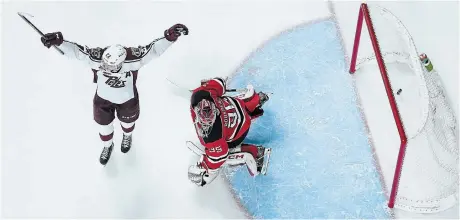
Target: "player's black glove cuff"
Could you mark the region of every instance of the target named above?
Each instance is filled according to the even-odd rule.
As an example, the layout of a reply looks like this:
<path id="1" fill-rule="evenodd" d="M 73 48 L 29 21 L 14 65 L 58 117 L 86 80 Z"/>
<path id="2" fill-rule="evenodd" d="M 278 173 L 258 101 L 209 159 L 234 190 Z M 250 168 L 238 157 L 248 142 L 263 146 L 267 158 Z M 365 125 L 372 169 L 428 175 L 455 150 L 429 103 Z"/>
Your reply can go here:
<path id="1" fill-rule="evenodd" d="M 49 48 L 54 45 L 58 46 L 62 44 L 64 40 L 63 36 L 61 32 L 55 32 L 51 33 L 48 33 L 41 37 L 41 41 L 45 47 Z"/>

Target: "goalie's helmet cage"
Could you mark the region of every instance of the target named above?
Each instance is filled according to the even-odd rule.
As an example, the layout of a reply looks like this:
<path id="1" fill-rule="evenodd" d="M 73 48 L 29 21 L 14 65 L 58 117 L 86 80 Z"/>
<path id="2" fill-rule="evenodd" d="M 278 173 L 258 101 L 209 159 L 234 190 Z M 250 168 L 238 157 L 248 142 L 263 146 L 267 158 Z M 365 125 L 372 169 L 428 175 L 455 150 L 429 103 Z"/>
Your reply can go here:
<path id="1" fill-rule="evenodd" d="M 113 45 L 108 47 L 104 52 L 102 58 L 102 60 L 101 69 L 109 73 L 115 73 L 119 71 L 121 69 L 124 62 L 127 56 L 127 53 L 125 48 L 121 45 L 117 44 L 118 45 Z"/>
<path id="2" fill-rule="evenodd" d="M 205 99 L 204 99 L 199 102 L 197 106 L 195 106 L 194 111 L 196 116 L 195 123 L 199 132 L 200 136 L 205 137 L 209 135 L 211 131 L 218 114 L 218 110 L 215 105 L 214 103 L 209 100 Z"/>

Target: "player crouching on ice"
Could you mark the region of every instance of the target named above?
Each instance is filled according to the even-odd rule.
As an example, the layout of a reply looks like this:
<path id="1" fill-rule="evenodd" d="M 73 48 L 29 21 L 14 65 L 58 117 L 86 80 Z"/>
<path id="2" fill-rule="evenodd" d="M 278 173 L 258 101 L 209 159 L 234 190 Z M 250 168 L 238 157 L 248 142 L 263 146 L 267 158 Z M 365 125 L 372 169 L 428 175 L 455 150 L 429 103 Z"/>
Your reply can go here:
<path id="1" fill-rule="evenodd" d="M 253 87 L 249 84 L 245 93 L 235 97 L 225 96 L 226 88 L 226 82 L 221 78 L 214 78 L 214 79 L 203 81 L 201 86 L 193 91 L 191 98 L 191 115 L 201 144 L 204 148 L 200 159 L 197 164 L 189 167 L 188 173 L 188 177 L 191 181 L 199 186 L 203 186 L 213 181 L 218 174 L 220 169 L 224 164 L 232 166 L 241 165 L 246 165 L 251 176 L 256 176 L 259 174 L 265 174 L 269 158 L 270 148 L 242 143 L 248 133 L 252 120 L 263 115 L 264 111 L 261 107 L 269 98 L 264 92 L 255 93 Z"/>
<path id="2" fill-rule="evenodd" d="M 90 67 L 94 75 L 94 83 L 97 83 L 97 87 L 93 102 L 93 113 L 94 119 L 100 126 L 99 135 L 104 144 L 103 150 L 100 156 L 100 163 L 105 166 L 110 158 L 114 144 L 113 141 L 114 129 L 113 122 L 115 118 L 115 111 L 117 117 L 120 121 L 123 132 L 123 137 L 121 145 L 121 152 L 126 153 L 130 150 L 132 142 L 132 133 L 140 113 L 138 92 L 136 86 L 136 82 L 138 70 L 153 59 L 158 57 L 166 51 L 178 38 L 181 34 L 188 35 L 188 29 L 185 25 L 177 24 L 164 31 L 164 37 L 156 39 L 144 46 L 132 47 L 127 47 L 120 45 L 114 45 L 103 48 L 91 48 L 72 42 L 64 40 L 62 33 L 60 32 L 49 33 L 40 38 L 42 42 L 48 49 L 52 46 L 58 46 L 64 53 L 68 57 L 82 61 Z"/>

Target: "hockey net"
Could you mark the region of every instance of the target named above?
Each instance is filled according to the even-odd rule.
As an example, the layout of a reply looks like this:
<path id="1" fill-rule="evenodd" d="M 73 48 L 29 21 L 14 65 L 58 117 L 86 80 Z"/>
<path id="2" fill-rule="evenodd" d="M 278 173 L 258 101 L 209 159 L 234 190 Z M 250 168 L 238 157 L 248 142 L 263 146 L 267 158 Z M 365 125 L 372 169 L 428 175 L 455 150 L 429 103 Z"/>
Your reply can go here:
<path id="1" fill-rule="evenodd" d="M 388 206 L 419 213 L 433 213 L 445 210 L 457 204 L 458 185 L 459 181 L 458 160 L 459 152 L 457 138 L 456 119 L 447 101 L 443 87 L 436 70 L 428 71 L 420 60 L 418 52 L 411 35 L 401 21 L 387 9 L 374 5 L 363 3 L 360 8 L 357 23 L 350 69 L 350 73 L 358 73 L 361 68 L 366 65 L 378 65 L 380 73 L 391 110 L 400 139 L 399 153 L 394 168 L 394 175 L 390 192 Z M 398 73 L 388 71 L 387 66 L 395 63 L 407 65 L 413 75 L 412 86 L 405 86 L 398 82 Z M 396 93 L 400 88 L 402 95 L 411 91 L 415 95 L 412 103 L 416 103 L 416 107 L 408 107 L 398 101 Z M 365 29 L 361 28 L 365 23 Z"/>

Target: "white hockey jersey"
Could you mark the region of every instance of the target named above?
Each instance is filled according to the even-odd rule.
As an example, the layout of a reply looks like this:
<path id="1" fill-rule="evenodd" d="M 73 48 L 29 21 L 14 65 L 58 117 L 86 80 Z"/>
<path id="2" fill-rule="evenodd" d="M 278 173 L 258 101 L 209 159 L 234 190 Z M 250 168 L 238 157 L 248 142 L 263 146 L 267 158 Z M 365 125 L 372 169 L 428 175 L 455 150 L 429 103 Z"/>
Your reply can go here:
<path id="1" fill-rule="evenodd" d="M 97 83 L 97 88 L 96 93 L 101 98 L 116 104 L 121 104 L 135 97 L 137 93 L 136 85 L 137 73 L 139 69 L 153 59 L 158 57 L 166 51 L 173 43 L 163 38 L 159 38 L 144 46 L 132 47 L 125 47 L 127 51 L 127 57 L 123 64 L 122 69 L 117 73 L 106 73 L 100 69 L 103 53 L 107 47 L 103 48 L 91 48 L 68 41 L 64 41 L 59 47 L 67 57 L 85 62 L 92 70 L 94 74 L 94 82 Z"/>

